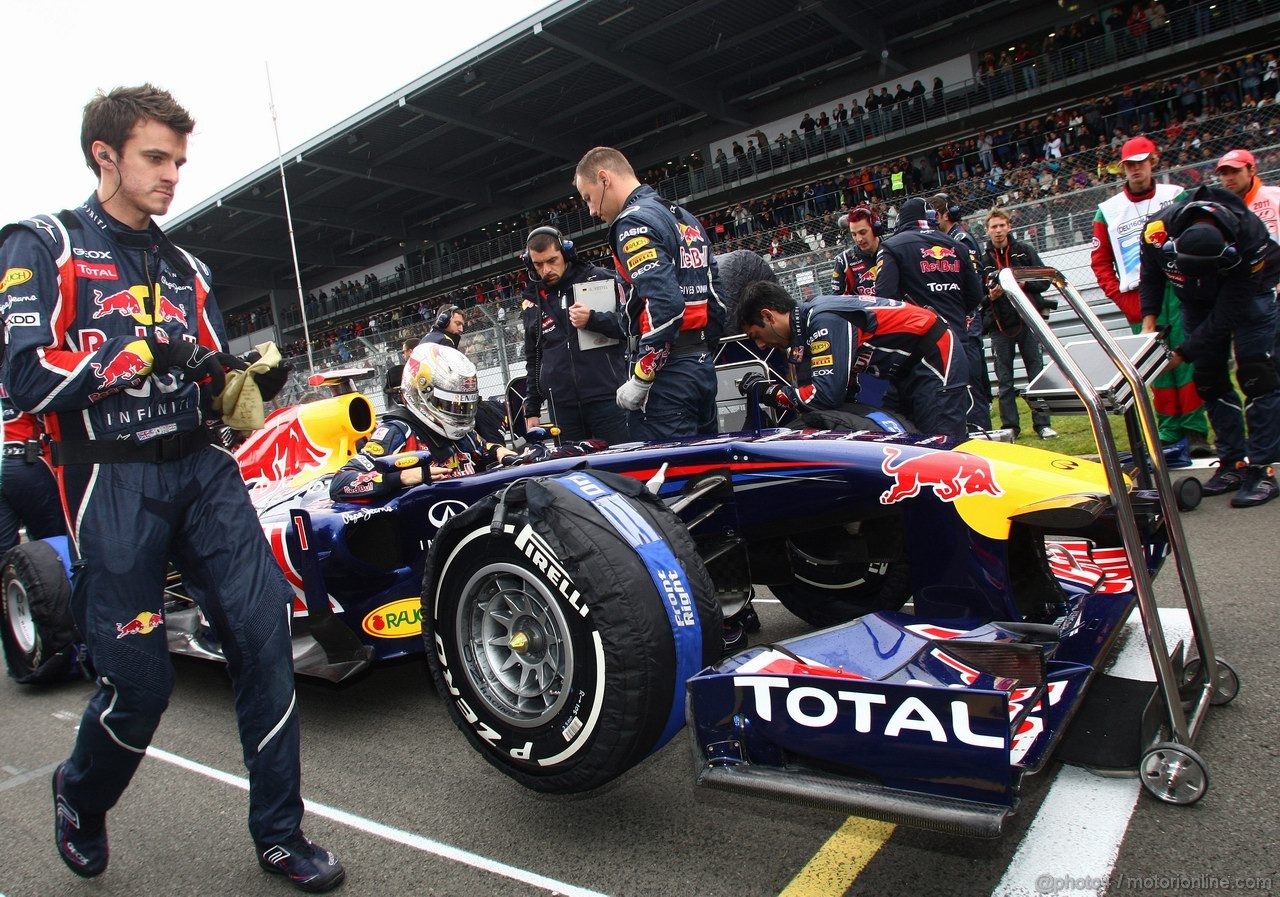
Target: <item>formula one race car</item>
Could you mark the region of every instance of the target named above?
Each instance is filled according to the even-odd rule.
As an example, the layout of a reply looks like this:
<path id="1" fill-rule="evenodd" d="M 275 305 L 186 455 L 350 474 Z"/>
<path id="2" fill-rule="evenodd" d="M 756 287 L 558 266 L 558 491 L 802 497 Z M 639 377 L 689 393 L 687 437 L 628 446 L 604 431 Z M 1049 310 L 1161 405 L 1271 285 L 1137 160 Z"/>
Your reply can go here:
<path id="1" fill-rule="evenodd" d="M 606 449 L 560 448 L 544 461 L 421 485 L 381 504 L 334 504 L 327 481 L 374 425 L 367 399 L 352 393 L 278 411 L 237 451 L 241 469 L 276 557 L 293 587 L 296 671 L 340 681 L 381 660 L 423 652 L 456 724 L 492 764 L 530 788 L 560 793 L 594 789 L 639 763 L 677 733 L 687 713 L 712 777 L 756 762 L 806 759 L 814 769 L 856 744 L 863 772 L 882 786 L 1011 806 L 1016 784 L 1009 765 L 1030 769 L 1043 762 L 1134 599 L 1107 564 L 1119 539 L 1103 470 L 1091 462 L 1010 444 L 883 433 L 771 429 Z M 67 586 L 52 547 L 30 542 L 5 558 L 3 639 L 10 672 L 23 679 L 63 675 L 81 659 L 68 629 Z M 816 625 L 846 624 L 798 645 L 755 648 L 711 669 L 723 651 L 722 617 L 742 608 L 756 586 L 767 586 L 794 612 Z M 162 627 L 173 652 L 218 660 L 219 642 L 175 574 L 169 585 Z M 1153 571 L 1165 552 L 1160 513 L 1147 504 L 1141 519 Z M 804 687 L 784 686 L 786 671 L 806 673 Z M 137 624 L 148 633 L 160 624 L 153 614 Z M 914 616 L 897 613 L 911 599 Z"/>

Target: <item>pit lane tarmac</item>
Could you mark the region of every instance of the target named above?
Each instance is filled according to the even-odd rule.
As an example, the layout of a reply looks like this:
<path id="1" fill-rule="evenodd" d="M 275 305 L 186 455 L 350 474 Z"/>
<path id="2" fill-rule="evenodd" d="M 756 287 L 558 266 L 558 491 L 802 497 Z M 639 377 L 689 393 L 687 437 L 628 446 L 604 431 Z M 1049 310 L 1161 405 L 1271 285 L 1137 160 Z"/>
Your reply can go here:
<path id="1" fill-rule="evenodd" d="M 693 787 L 691 752 L 684 734 L 607 789 L 574 799 L 539 797 L 500 775 L 470 749 L 431 687 L 420 659 L 387 666 L 342 689 L 300 679 L 307 834 L 340 855 L 349 872 L 340 894 L 508 895 L 561 894 L 827 897 L 831 895 L 1243 894 L 1279 891 L 1276 761 L 1280 736 L 1280 668 L 1275 649 L 1280 503 L 1236 511 L 1216 497 L 1183 518 L 1217 650 L 1241 674 L 1241 694 L 1230 706 L 1212 710 L 1195 746 L 1211 767 L 1211 790 L 1190 808 L 1159 804 L 1132 779 L 1105 779 L 1056 764 L 1025 782 L 1022 805 L 999 840 L 982 842 Z M 110 816 L 111 865 L 98 880 L 79 880 L 61 865 L 51 842 L 50 772 L 69 750 L 91 687 L 86 682 L 35 691 L 0 682 L 0 895 L 282 895 L 293 889 L 257 868 L 245 826 L 244 775 L 226 674 L 220 666 L 177 658 L 178 683 L 169 709 L 130 790 Z M 775 640 L 801 632 L 804 626 L 776 604 L 761 603 L 762 639 Z M 1177 602 L 1176 573 L 1169 564 L 1155 583 L 1166 604 Z"/>

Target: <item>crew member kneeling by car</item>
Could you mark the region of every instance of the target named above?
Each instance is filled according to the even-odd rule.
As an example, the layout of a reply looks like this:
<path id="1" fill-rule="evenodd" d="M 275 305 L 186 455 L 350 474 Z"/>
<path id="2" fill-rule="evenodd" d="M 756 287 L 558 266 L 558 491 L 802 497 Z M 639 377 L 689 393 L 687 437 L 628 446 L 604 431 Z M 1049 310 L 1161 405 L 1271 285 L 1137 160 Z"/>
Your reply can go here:
<path id="1" fill-rule="evenodd" d="M 808 359 L 809 371 L 798 386 L 768 382 L 761 387 L 761 402 L 801 412 L 839 410 L 856 400 L 860 371 L 889 380 L 894 387 L 890 410 L 906 415 L 922 433 L 939 433 L 958 439 L 966 438 L 965 416 L 969 406 L 963 349 L 956 334 L 931 310 L 879 297 L 846 297 L 822 296 L 798 304 L 785 289 L 775 283 L 755 282 L 744 289 L 738 305 L 737 322 L 740 329 L 761 347 L 788 348 L 790 361 L 797 366 Z M 744 391 L 766 379 L 756 372 L 745 376 L 740 386 Z"/>
<path id="2" fill-rule="evenodd" d="M 476 368 L 460 351 L 435 342 L 417 345 L 405 364 L 401 385 L 402 404 L 383 414 L 364 447 L 337 472 L 330 484 L 330 496 L 336 501 L 364 501 L 383 498 L 424 482 L 472 474 L 493 462 L 510 463 L 521 457 L 535 459 L 547 450 L 539 443 L 531 443 L 523 454 L 485 441 L 474 429 L 479 398 Z"/>

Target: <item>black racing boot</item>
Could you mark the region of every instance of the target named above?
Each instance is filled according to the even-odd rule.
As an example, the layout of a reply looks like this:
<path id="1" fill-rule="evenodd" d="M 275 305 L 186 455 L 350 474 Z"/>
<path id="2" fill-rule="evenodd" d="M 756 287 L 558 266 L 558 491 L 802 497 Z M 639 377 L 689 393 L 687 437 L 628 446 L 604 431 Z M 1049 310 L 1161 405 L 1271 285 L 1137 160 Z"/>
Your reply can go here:
<path id="1" fill-rule="evenodd" d="M 1221 495 L 1239 489 L 1244 478 L 1243 473 L 1246 467 L 1243 461 L 1218 461 L 1218 471 L 1202 484 L 1202 491 L 1204 495 L 1209 496 Z"/>
<path id="2" fill-rule="evenodd" d="M 1238 508 L 1251 507 L 1263 504 L 1277 497 L 1280 491 L 1273 469 L 1270 465 L 1250 465 L 1244 469 L 1243 480 L 1237 493 L 1231 500 L 1231 506 Z"/>
<path id="3" fill-rule="evenodd" d="M 330 852 L 310 841 L 299 831 L 293 838 L 278 844 L 256 844 L 259 864 L 267 872 L 286 876 L 291 883 L 300 890 L 311 893 L 322 893 L 336 888 L 345 879 L 345 871 L 339 860 Z"/>
<path id="4" fill-rule="evenodd" d="M 79 813 L 66 798 L 63 789 L 63 764 L 59 764 L 53 773 L 52 788 L 55 811 L 55 837 L 57 849 L 62 860 L 74 873 L 82 877 L 89 878 L 100 875 L 107 867 L 109 856 L 105 817 Z"/>

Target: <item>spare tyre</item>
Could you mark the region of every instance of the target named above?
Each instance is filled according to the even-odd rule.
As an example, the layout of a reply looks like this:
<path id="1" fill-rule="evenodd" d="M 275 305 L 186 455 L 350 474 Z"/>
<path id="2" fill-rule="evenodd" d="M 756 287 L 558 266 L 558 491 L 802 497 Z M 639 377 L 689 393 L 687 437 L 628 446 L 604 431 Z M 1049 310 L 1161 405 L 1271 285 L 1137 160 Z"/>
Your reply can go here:
<path id="1" fill-rule="evenodd" d="M 431 673 L 456 725 L 491 764 L 528 788 L 549 793 L 573 793 L 594 789 L 622 774 L 665 744 L 684 724 L 685 680 L 719 657 L 723 643 L 722 618 L 711 581 L 687 531 L 672 512 L 634 480 L 598 471 L 577 471 L 553 477 L 519 480 L 451 519 L 433 541 L 427 559 L 422 595 L 424 636 Z"/>
<path id="2" fill-rule="evenodd" d="M 63 561 L 58 552 L 46 541 L 33 541 L 17 545 L 5 555 L 0 571 L 3 593 L 0 613 L 4 614 L 0 633 L 9 674 L 20 683 L 28 684 L 55 682 L 80 677 L 85 673 L 79 661 L 84 653 L 70 610 L 71 588 Z"/>

